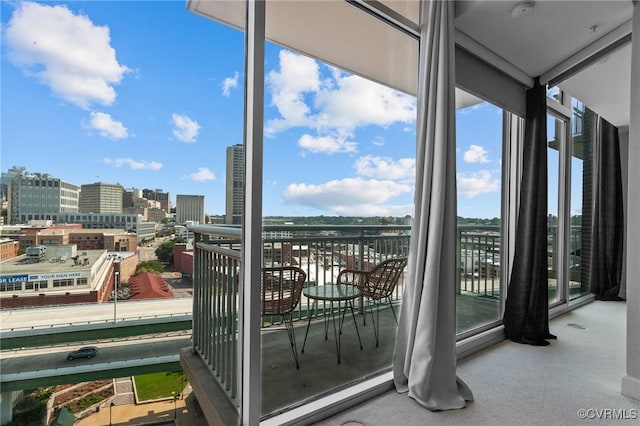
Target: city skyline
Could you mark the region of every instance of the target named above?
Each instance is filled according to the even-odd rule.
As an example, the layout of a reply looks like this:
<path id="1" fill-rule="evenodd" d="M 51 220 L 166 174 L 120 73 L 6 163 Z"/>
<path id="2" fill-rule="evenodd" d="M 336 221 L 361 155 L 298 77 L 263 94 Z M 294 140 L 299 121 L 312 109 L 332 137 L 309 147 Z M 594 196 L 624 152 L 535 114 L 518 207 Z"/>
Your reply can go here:
<path id="1" fill-rule="evenodd" d="M 188 12 L 183 1 L 149 2 L 6 2 L 2 2 L 2 99 L 4 106 L 2 114 L 2 170 L 21 165 L 31 172 L 47 173 L 78 185 L 103 182 L 130 188 L 163 188 L 174 201 L 177 194 L 204 194 L 206 214 L 223 215 L 225 211 L 226 148 L 243 142 L 243 34 Z M 412 214 L 415 166 L 415 98 L 267 42 L 265 68 L 265 114 L 263 216 L 404 216 Z M 484 102 L 458 112 L 458 215 L 468 217 L 496 217 L 500 216 L 501 110 Z"/>

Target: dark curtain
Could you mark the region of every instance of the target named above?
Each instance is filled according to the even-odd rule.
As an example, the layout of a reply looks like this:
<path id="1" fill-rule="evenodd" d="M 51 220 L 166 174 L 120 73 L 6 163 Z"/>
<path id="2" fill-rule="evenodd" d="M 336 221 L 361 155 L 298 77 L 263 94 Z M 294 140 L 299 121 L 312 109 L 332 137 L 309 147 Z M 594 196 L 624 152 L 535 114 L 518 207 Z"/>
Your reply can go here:
<path id="1" fill-rule="evenodd" d="M 619 296 L 622 273 L 622 266 L 624 227 L 623 201 L 621 173 L 620 147 L 617 128 L 602 118 L 600 124 L 600 140 L 598 156 L 599 160 L 597 168 L 597 187 L 595 193 L 592 235 L 592 243 L 590 277 L 590 291 L 600 300 L 622 300 Z"/>
<path id="2" fill-rule="evenodd" d="M 536 345 L 549 345 L 548 339 L 556 337 L 549 333 L 548 318 L 547 227 L 547 136 L 546 113 L 546 88 L 536 80 L 535 86 L 526 92 L 526 111 L 522 171 L 521 192 L 518 216 L 514 258 L 511 276 L 509 284 L 503 320 L 506 336 L 514 342 Z"/>

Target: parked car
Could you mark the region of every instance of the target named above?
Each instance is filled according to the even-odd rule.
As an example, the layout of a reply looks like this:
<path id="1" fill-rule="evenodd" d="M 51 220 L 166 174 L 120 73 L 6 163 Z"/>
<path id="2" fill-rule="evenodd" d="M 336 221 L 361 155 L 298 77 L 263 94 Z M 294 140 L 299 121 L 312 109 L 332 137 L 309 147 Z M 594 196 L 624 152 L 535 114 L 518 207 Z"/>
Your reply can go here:
<path id="1" fill-rule="evenodd" d="M 85 358 L 89 359 L 97 355 L 97 351 L 98 351 L 97 347 L 93 346 L 89 346 L 87 347 L 83 347 L 79 349 L 69 353 L 67 356 L 67 360 L 71 360 L 79 358 Z"/>

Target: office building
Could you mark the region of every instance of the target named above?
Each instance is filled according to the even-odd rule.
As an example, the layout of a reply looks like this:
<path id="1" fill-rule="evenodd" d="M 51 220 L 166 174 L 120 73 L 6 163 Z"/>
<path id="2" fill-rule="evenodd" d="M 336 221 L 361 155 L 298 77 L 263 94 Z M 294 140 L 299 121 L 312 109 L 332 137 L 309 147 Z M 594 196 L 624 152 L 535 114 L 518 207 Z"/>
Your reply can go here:
<path id="1" fill-rule="evenodd" d="M 123 202 L 124 188 L 119 184 L 110 184 L 101 182 L 97 182 L 92 184 L 85 184 L 81 186 L 79 205 L 79 211 L 82 213 L 123 213 Z"/>
<path id="2" fill-rule="evenodd" d="M 138 260 L 138 254 L 134 251 L 110 252 L 104 249 L 81 250 L 74 244 L 68 245 L 38 246 L 30 248 L 32 252 L 42 253 L 42 256 L 33 256 L 28 262 L 24 260 L 31 255 L 28 250 L 26 254 L 2 262 L 0 277 L 0 306 L 5 309 L 11 308 L 84 303 L 106 303 L 113 288 L 114 270 L 120 273 L 120 282 L 127 282 L 134 273 Z"/>
<path id="3" fill-rule="evenodd" d="M 7 183 L 8 207 L 8 224 L 26 223 L 31 220 L 52 220 L 54 215 L 77 212 L 79 207 L 79 197 L 80 187 L 76 185 L 51 176 L 45 173 L 29 173 L 22 169 L 14 170 L 7 174 L 3 174 L 3 178 Z"/>
<path id="4" fill-rule="evenodd" d="M 91 229 L 83 228 L 81 224 L 52 224 L 47 226 L 24 226 L 20 228 L 20 233 L 11 237 L 11 240 L 18 242 L 20 249 L 25 250 L 30 247 L 40 246 L 55 247 L 68 245 L 72 244 L 76 246 L 78 250 L 92 250 L 105 249 L 111 251 L 135 251 L 138 247 L 138 238 L 136 233 L 131 232 L 127 232 L 123 229 L 103 229 L 95 228 Z"/>
<path id="5" fill-rule="evenodd" d="M 28 221 L 30 227 L 43 229 L 50 226 L 55 222 L 54 228 L 61 228 L 98 229 L 122 229 L 126 232 L 136 234 L 138 241 L 146 241 L 154 238 L 155 234 L 156 222 L 145 222 L 140 214 L 133 214 L 65 213 L 49 214 L 50 219 L 45 221 Z M 29 228 L 17 227 L 5 227 L 2 228 L 2 236 L 7 238 L 18 239 L 23 234 L 22 230 Z"/>
<path id="6" fill-rule="evenodd" d="M 167 213 L 170 213 L 172 209 L 172 205 L 170 195 L 171 193 L 165 192 L 161 189 L 153 189 L 155 190 L 147 189 L 142 189 L 142 197 L 148 200 L 153 201 L 160 201 L 160 208 Z"/>
<path id="7" fill-rule="evenodd" d="M 16 177 L 26 174 L 27 171 L 25 167 L 13 166 L 5 172 L 2 172 L 0 176 L 0 197 L 4 200 L 8 200 L 8 185 L 9 181 Z"/>
<path id="8" fill-rule="evenodd" d="M 106 228 L 115 228 L 124 229 L 128 232 L 136 232 L 138 224 L 143 222 L 142 216 L 137 214 L 95 213 L 71 213 L 63 214 L 53 215 L 52 219 L 58 223 L 77 224 L 81 224 L 83 228 L 97 229 Z"/>
<path id="9" fill-rule="evenodd" d="M 168 197 L 169 193 L 163 193 L 158 189 L 154 191 L 133 188 L 124 191 L 123 200 L 123 213 L 128 214 L 137 214 L 141 215 L 144 221 L 155 222 L 162 222 L 170 211 L 166 208 L 170 209 L 171 203 Z M 147 194 L 150 198 L 145 197 L 144 194 Z"/>
<path id="10" fill-rule="evenodd" d="M 141 191 L 134 189 L 129 190 L 125 189 L 123 193 L 123 201 L 122 206 L 124 212 L 124 209 L 131 208 L 134 206 L 134 202 L 140 198 L 141 198 Z"/>
<path id="11" fill-rule="evenodd" d="M 168 217 L 168 213 L 163 210 L 164 209 L 156 208 L 148 208 L 146 214 L 147 212 L 147 220 L 151 222 L 154 222 L 159 223 L 164 221 Z"/>
<path id="12" fill-rule="evenodd" d="M 243 211 L 244 183 L 244 150 L 241 144 L 231 146 L 227 147 L 226 158 L 226 191 L 225 224 L 241 224 Z"/>
<path id="13" fill-rule="evenodd" d="M 190 195 L 178 194 L 176 198 L 176 224 L 184 224 L 190 220 L 196 224 L 204 224 L 205 220 L 205 197 L 202 195 Z"/>

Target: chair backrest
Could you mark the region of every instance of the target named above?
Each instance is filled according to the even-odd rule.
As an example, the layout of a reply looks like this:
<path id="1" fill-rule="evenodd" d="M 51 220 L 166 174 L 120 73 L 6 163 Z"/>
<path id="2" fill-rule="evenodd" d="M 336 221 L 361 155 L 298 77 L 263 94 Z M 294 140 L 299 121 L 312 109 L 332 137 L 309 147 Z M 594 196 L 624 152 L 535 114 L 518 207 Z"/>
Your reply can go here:
<path id="1" fill-rule="evenodd" d="M 294 310 L 299 302 L 301 296 L 303 285 L 306 279 L 306 274 L 301 268 L 293 266 L 286 266 L 282 267 L 266 267 L 262 269 L 261 291 L 262 299 L 262 315 L 280 315 L 287 314 Z"/>
<path id="2" fill-rule="evenodd" d="M 372 270 L 368 272 L 363 288 L 363 293 L 370 298 L 377 299 L 390 297 L 399 279 L 402 274 L 407 263 L 407 258 L 393 258 L 384 261 L 375 266 Z"/>

